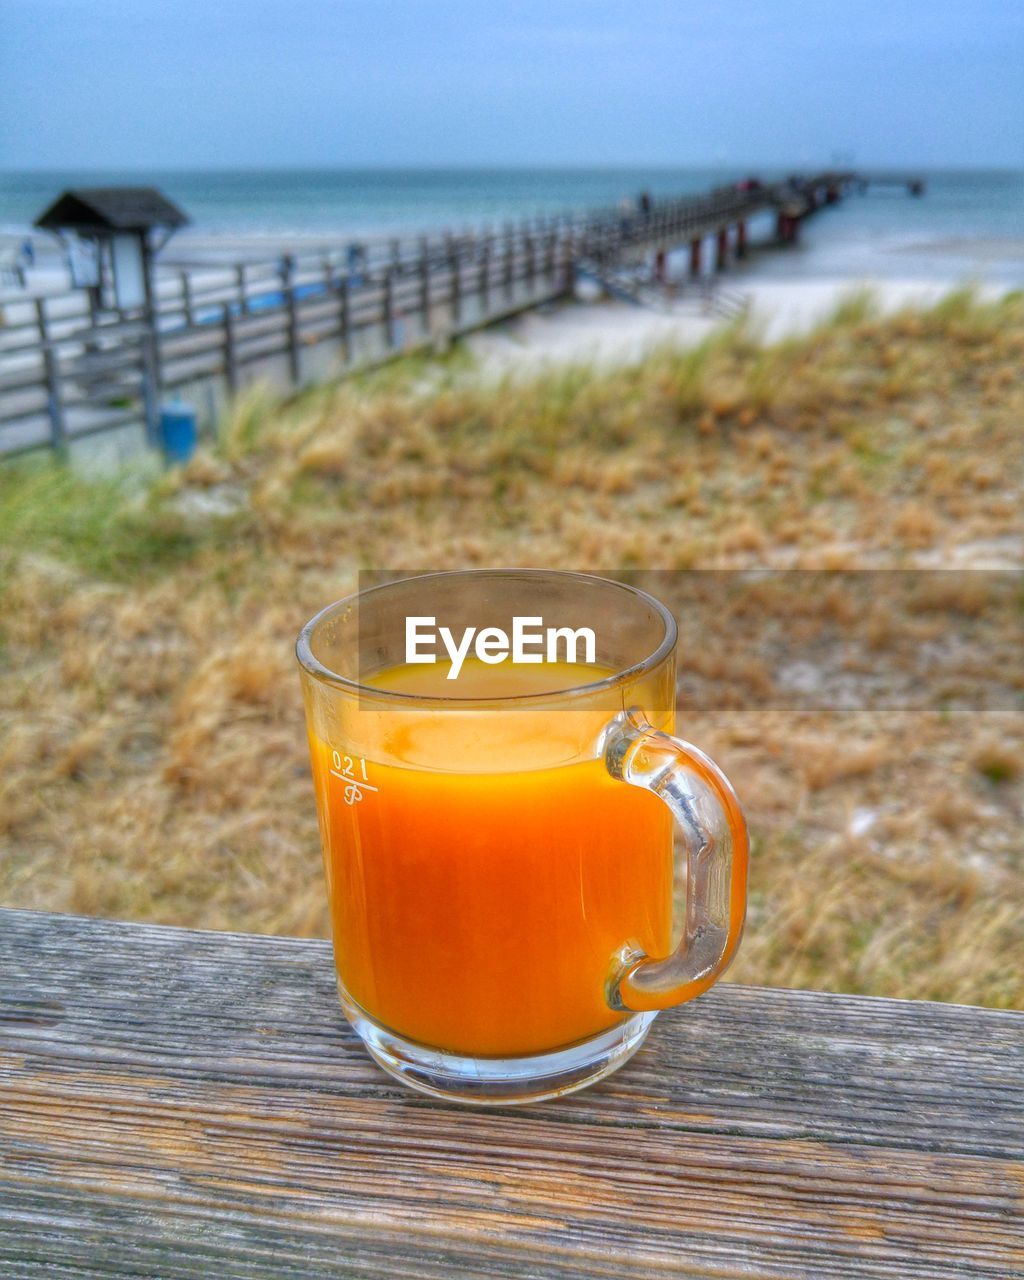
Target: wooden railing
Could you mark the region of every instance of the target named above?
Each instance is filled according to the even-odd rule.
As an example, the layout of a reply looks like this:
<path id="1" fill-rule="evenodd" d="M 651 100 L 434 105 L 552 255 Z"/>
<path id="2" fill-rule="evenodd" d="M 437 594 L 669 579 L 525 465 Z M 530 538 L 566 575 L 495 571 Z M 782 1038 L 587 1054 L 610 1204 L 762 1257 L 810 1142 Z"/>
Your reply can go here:
<path id="1" fill-rule="evenodd" d="M 726 234 L 736 228 L 735 253 L 746 251 L 745 222 L 770 209 L 791 223 L 846 187 L 853 175 L 825 174 L 776 186 L 728 187 L 700 196 L 654 202 L 646 211 L 598 210 L 583 214 L 524 220 L 480 233 L 427 235 L 376 241 L 218 268 L 197 264 L 159 270 L 155 283 L 156 304 L 151 315 L 91 310 L 85 292 L 36 296 L 32 313 L 0 329 L 0 454 L 45 447 L 63 449 L 69 441 L 144 419 L 153 434 L 160 397 L 215 380 L 229 396 L 277 361 L 288 386 L 297 387 L 419 347 L 446 343 L 456 336 L 566 294 L 581 264 L 599 271 L 656 251 L 717 236 L 717 266 L 724 266 Z"/>
<path id="2" fill-rule="evenodd" d="M 486 1278 L 744 1277 L 748 1280 L 1006 1280 L 1021 1275 L 1024 1075 L 1024 1013 L 722 984 L 691 1004 L 660 1016 L 645 1046 L 617 1075 L 583 1092 L 527 1108 L 462 1108 L 408 1092 L 372 1064 L 339 1010 L 329 943 L 199 931 L 0 910 L 0 1274 L 7 1280 L 138 1277 L 292 1280 Z"/>

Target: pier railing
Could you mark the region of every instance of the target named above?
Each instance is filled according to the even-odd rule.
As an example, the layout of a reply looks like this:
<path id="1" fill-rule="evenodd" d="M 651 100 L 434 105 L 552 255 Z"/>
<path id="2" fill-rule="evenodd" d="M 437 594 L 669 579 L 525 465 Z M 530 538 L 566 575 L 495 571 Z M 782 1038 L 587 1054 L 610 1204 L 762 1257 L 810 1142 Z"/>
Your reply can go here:
<path id="1" fill-rule="evenodd" d="M 581 267 L 598 273 L 654 256 L 655 272 L 662 271 L 668 251 L 689 244 L 689 273 L 702 273 L 704 244 L 710 239 L 716 270 L 747 250 L 747 222 L 760 213 L 774 213 L 776 237 L 791 240 L 801 219 L 821 204 L 835 202 L 855 179 L 854 175 L 826 173 L 771 186 L 747 183 L 696 196 L 650 202 L 646 207 L 598 210 L 511 222 L 481 232 L 432 234 L 360 243 L 285 256 L 277 260 L 214 266 L 196 263 L 158 269 L 153 311 L 133 314 L 90 309 L 85 291 L 35 297 L 30 313 L 0 329 L 0 455 L 47 447 L 64 450 L 71 441 L 141 423 L 155 442 L 160 399 L 175 393 L 194 403 L 204 418 L 215 419 L 233 394 L 258 377 L 293 390 L 418 348 L 443 347 L 457 336 L 566 295 Z"/>

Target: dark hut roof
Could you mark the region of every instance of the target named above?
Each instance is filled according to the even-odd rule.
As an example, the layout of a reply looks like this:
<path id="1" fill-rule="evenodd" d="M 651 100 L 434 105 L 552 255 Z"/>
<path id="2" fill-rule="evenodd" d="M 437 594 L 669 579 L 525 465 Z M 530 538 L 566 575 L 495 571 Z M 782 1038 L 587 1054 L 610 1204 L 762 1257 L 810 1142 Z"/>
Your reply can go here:
<path id="1" fill-rule="evenodd" d="M 137 231 L 153 227 L 176 228 L 188 223 L 188 216 L 154 187 L 106 187 L 102 188 L 79 188 L 67 190 L 36 219 L 35 226 L 44 230 L 107 231 Z"/>

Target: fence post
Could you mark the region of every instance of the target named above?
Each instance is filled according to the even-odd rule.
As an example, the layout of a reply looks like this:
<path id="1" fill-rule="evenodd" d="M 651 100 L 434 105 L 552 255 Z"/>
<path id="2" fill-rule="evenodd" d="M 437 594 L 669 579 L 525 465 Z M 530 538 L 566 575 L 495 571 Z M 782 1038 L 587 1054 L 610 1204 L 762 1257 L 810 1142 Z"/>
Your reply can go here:
<path id="1" fill-rule="evenodd" d="M 341 277 L 338 283 L 338 301 L 339 333 L 340 343 L 343 359 L 346 364 L 350 362 L 352 357 L 350 330 L 349 297 L 349 282 L 347 277 Z"/>
<path id="2" fill-rule="evenodd" d="M 484 318 L 489 310 L 490 263 L 491 243 L 489 238 L 484 241 L 481 249 L 480 260 L 478 289 L 480 297 L 480 319 Z"/>
<path id="3" fill-rule="evenodd" d="M 195 325 L 195 319 L 191 280 L 189 273 L 181 270 L 180 277 L 183 313 L 186 324 L 189 328 Z"/>
<path id="4" fill-rule="evenodd" d="M 154 329 L 147 327 L 142 336 L 142 387 L 146 437 L 151 447 L 157 447 L 159 443 L 159 403 L 160 381 L 156 356 L 156 339 Z"/>
<path id="5" fill-rule="evenodd" d="M 549 231 L 546 236 L 545 251 L 545 262 L 544 273 L 549 284 L 553 283 L 555 276 L 555 249 L 557 232 Z"/>
<path id="6" fill-rule="evenodd" d="M 239 386 L 239 378 L 236 333 L 234 318 L 231 309 L 230 303 L 225 303 L 223 307 L 224 353 L 224 364 L 225 380 L 228 392 L 231 397 L 236 396 Z"/>
<path id="7" fill-rule="evenodd" d="M 383 315 L 386 345 L 390 350 L 395 347 L 397 337 L 395 319 L 394 294 L 394 277 L 395 267 L 391 265 L 386 268 L 384 279 Z"/>
<path id="8" fill-rule="evenodd" d="M 40 346 L 44 349 L 49 340 L 49 325 L 45 307 L 45 297 L 37 297 L 35 300 L 35 314 Z"/>
<path id="9" fill-rule="evenodd" d="M 514 296 L 514 254 L 511 230 L 507 229 L 504 244 L 504 270 L 503 268 L 505 298 L 507 303 L 511 303 Z"/>
<path id="10" fill-rule="evenodd" d="M 93 328 L 97 328 L 100 323 L 100 316 L 101 306 L 98 287 L 94 286 L 90 286 L 87 291 L 90 324 Z"/>
<path id="11" fill-rule="evenodd" d="M 450 293 L 449 297 L 451 329 L 457 331 L 461 321 L 462 302 L 461 293 L 461 264 L 458 250 L 450 245 L 448 251 L 448 267 L 450 274 Z"/>
<path id="12" fill-rule="evenodd" d="M 420 278 L 421 333 L 424 338 L 429 338 L 431 330 L 430 319 L 430 273 L 429 250 L 427 238 L 423 237 L 420 242 L 420 255 L 418 267 Z"/>
<path id="13" fill-rule="evenodd" d="M 281 269 L 287 316 L 287 348 L 290 380 L 294 386 L 299 387 L 301 379 L 301 372 L 297 307 L 294 282 L 294 259 L 291 254 L 282 258 Z"/>
<path id="14" fill-rule="evenodd" d="M 249 305 L 247 296 L 246 273 L 246 268 L 244 263 L 236 265 L 236 279 L 239 298 L 239 314 L 247 314 L 249 310 Z"/>
<path id="15" fill-rule="evenodd" d="M 559 273 L 559 294 L 571 294 L 574 287 L 573 267 L 576 259 L 576 253 L 574 237 L 570 234 L 569 238 L 562 245 L 562 261 Z"/>
<path id="16" fill-rule="evenodd" d="M 58 354 L 50 340 L 44 298 L 36 298 L 36 317 L 39 330 L 47 394 L 47 404 L 51 435 L 51 446 L 60 457 L 67 457 L 67 441 Z"/>
<path id="17" fill-rule="evenodd" d="M 43 358 L 47 389 L 47 403 L 51 432 L 51 447 L 62 457 L 66 456 L 67 450 L 66 431 L 59 373 L 58 357 L 51 345 L 47 344 L 43 349 Z"/>

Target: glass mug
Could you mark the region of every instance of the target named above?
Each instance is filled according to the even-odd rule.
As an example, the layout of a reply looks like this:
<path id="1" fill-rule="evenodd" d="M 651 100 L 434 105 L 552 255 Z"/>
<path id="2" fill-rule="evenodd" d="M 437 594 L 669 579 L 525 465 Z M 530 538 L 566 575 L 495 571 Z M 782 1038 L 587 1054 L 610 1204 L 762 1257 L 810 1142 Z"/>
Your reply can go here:
<path id="1" fill-rule="evenodd" d="M 707 756 L 674 736 L 676 622 L 653 597 L 617 581 L 547 570 L 474 570 L 412 577 L 378 586 L 331 605 L 305 625 L 298 644 L 341 1005 L 372 1057 L 389 1073 L 423 1092 L 474 1103 L 528 1102 L 559 1095 L 609 1075 L 639 1048 L 659 1010 L 690 1000 L 715 983 L 737 950 L 745 913 L 748 842 L 744 820 L 729 781 Z M 516 616 L 553 627 L 591 628 L 595 638 L 594 664 L 467 661 L 454 682 L 444 666 L 406 664 L 406 619 L 430 617 L 458 638 L 466 627 L 511 629 Z M 685 912 L 673 950 L 673 818 L 685 852 Z"/>

